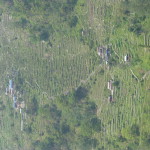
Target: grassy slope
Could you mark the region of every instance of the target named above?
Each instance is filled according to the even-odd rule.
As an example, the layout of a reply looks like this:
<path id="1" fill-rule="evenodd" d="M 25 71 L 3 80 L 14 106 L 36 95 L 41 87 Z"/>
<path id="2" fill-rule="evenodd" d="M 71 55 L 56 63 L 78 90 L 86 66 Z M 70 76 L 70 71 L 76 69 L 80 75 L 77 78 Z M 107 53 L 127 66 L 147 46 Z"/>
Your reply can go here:
<path id="1" fill-rule="evenodd" d="M 109 71 L 104 68 L 104 76 L 97 75 L 97 80 L 95 84 L 92 89 L 91 98 L 99 105 L 98 112 L 98 116 L 103 119 L 105 125 L 106 131 L 104 134 L 104 138 L 101 138 L 101 134 L 96 134 L 99 138 L 99 142 L 104 144 L 104 149 L 119 149 L 118 144 L 121 149 L 126 149 L 124 148 L 131 144 L 128 140 L 122 143 L 115 143 L 114 141 L 121 135 L 126 138 L 135 141 L 128 134 L 125 130 L 130 127 L 134 124 L 138 124 L 140 127 L 141 136 L 138 139 L 140 144 L 143 145 L 142 137 L 145 131 L 142 127 L 143 123 L 144 115 L 145 115 L 144 110 L 146 106 L 148 110 L 150 108 L 146 105 L 150 101 L 146 98 L 149 94 L 148 89 L 146 85 L 150 82 L 149 77 L 147 77 L 142 85 L 132 77 L 131 68 L 139 79 L 150 69 L 149 56 L 150 56 L 149 52 L 149 48 L 144 48 L 139 45 L 145 45 L 144 37 L 149 38 L 149 36 L 143 34 L 139 36 L 135 35 L 135 34 L 128 31 L 128 25 L 127 21 L 122 20 L 123 15 L 120 9 L 119 10 L 120 5 L 119 1 L 115 1 L 115 3 L 111 2 L 103 5 L 101 2 L 96 2 L 99 4 L 95 4 L 95 13 L 93 18 L 96 20 L 95 22 L 96 27 L 93 27 L 93 30 L 102 30 L 97 24 L 101 21 L 105 22 L 102 29 L 106 29 L 104 38 L 109 37 L 109 41 L 108 42 L 104 40 L 104 43 L 111 43 L 113 49 L 119 57 L 119 63 L 116 67 L 112 67 Z M 114 98 L 116 103 L 110 104 L 107 100 L 108 91 L 106 91 L 107 81 L 112 78 L 120 82 L 119 88 L 115 88 Z M 127 53 L 132 54 L 133 59 L 138 56 L 144 62 L 140 63 L 140 62 L 133 66 L 131 63 L 124 65 L 123 56 Z M 106 17 L 103 21 L 99 14 L 101 14 L 100 9 L 96 6 L 101 6 L 104 10 L 104 15 L 106 12 Z M 145 21 L 147 24 L 149 21 L 149 17 Z M 97 39 L 102 36 L 97 35 Z M 103 42 L 99 39 L 99 43 Z M 147 44 L 149 45 L 149 41 Z"/>
<path id="2" fill-rule="evenodd" d="M 97 116 L 103 120 L 105 132 L 98 133 L 94 135 L 99 141 L 99 148 L 109 149 L 120 149 L 116 147 L 114 148 L 114 145 L 119 145 L 123 149 L 129 145 L 132 138 L 127 130 L 135 123 L 139 125 L 141 134 L 138 138 L 140 145 L 144 145 L 142 139 L 145 132 L 149 132 L 148 125 L 149 121 L 145 119 L 147 114 L 149 113 L 149 106 L 147 105 L 149 102 L 149 94 L 148 92 L 150 81 L 149 75 L 145 78 L 143 85 L 132 77 L 130 67 L 139 78 L 150 69 L 148 64 L 149 58 L 149 48 L 141 47 L 139 45 L 148 45 L 149 34 L 137 36 L 127 30 L 127 24 L 121 23 L 120 27 L 114 27 L 114 25 L 121 14 L 120 13 L 120 0 L 114 2 L 108 1 L 107 2 L 97 1 L 87 1 L 87 5 L 85 5 L 87 13 L 83 18 L 87 21 L 82 22 L 86 29 L 89 25 L 91 27 L 94 33 L 94 38 L 92 34 L 90 38 L 91 38 L 98 43 L 95 47 L 99 45 L 106 45 L 111 43 L 113 50 L 115 50 L 119 56 L 119 64 L 109 70 L 103 65 L 98 69 L 104 69 L 104 75 L 101 75 L 96 71 L 87 84 L 91 86 L 89 96 L 98 106 Z M 84 45 L 74 38 L 59 36 L 61 35 L 55 35 L 56 39 L 51 48 L 44 43 L 33 44 L 28 40 L 28 36 L 21 30 L 16 29 L 10 30 L 5 27 L 10 26 L 11 21 L 7 21 L 8 16 L 6 15 L 1 17 L 4 22 L 1 22 L 2 31 L 1 38 L 1 65 L 1 81 L 4 89 L 8 80 L 7 75 L 13 76 L 12 75 L 17 68 L 21 73 L 21 77 L 27 81 L 24 87 L 27 93 L 23 97 L 27 103 L 34 94 L 38 95 L 39 104 L 43 105 L 48 102 L 47 95 L 42 92 L 46 92 L 51 99 L 57 95 L 68 92 L 71 88 L 75 88 L 79 86 L 81 81 L 86 79 L 90 73 L 95 69 L 91 66 L 98 66 L 98 63 L 95 64 L 92 57 L 97 61 L 96 52 L 91 52 L 88 46 Z M 20 113 L 17 117 L 11 109 L 11 99 L 4 96 L 4 90 L 3 90 L 1 98 L 6 104 L 6 109 L 0 113 L 3 119 L 1 124 L 2 134 L 0 142 L 1 149 L 18 149 L 14 143 L 18 144 L 25 149 L 30 149 L 30 144 L 28 144 L 28 137 L 32 135 L 20 132 Z M 120 81 L 119 88 L 115 88 L 115 102 L 113 105 L 107 101 L 108 92 L 106 88 L 107 81 L 112 78 L 112 77 Z M 33 132 L 32 139 L 36 140 L 40 138 L 38 134 L 46 131 L 46 129 L 42 127 L 48 122 L 40 122 L 41 118 L 37 118 L 33 122 L 33 118 L 26 118 L 29 125 L 32 121 L 36 129 Z M 129 65 L 124 65 L 122 60 L 125 53 L 132 53 L 134 59 L 137 55 L 143 60 L 142 64 L 137 64 L 133 66 Z M 126 141 L 113 144 L 120 134 L 121 135 L 128 139 Z M 13 139 L 15 132 L 16 130 L 16 139 Z M 144 22 L 149 24 L 149 19 Z M 19 39 L 13 40 L 16 36 Z M 12 112 L 14 119 L 10 115 Z M 147 40 L 145 41 L 144 40 L 145 35 Z M 15 74 L 14 79 L 17 81 Z M 109 36 L 109 40 L 105 39 Z M 50 73 L 46 71 L 50 69 Z M 14 128 L 12 125 L 14 122 Z M 142 127 L 144 123 L 144 128 Z"/>

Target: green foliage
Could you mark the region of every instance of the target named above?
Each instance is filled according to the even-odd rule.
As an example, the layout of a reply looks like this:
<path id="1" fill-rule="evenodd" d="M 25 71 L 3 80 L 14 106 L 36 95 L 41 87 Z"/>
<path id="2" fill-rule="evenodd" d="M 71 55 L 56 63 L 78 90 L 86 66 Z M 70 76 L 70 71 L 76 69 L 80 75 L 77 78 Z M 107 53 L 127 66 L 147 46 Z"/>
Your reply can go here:
<path id="1" fill-rule="evenodd" d="M 75 98 L 80 101 L 82 99 L 86 98 L 88 93 L 88 90 L 87 89 L 83 87 L 79 87 L 75 92 Z"/>
<path id="2" fill-rule="evenodd" d="M 81 123 L 80 129 L 80 133 L 82 136 L 91 137 L 94 133 L 95 132 L 100 132 L 101 130 L 101 120 L 95 117 L 93 118 L 89 119 L 91 120 L 84 119 Z"/>
<path id="3" fill-rule="evenodd" d="M 69 125 L 67 125 L 64 121 L 61 125 L 61 132 L 63 135 L 68 133 L 69 131 L 70 133 L 70 129 Z"/>
<path id="4" fill-rule="evenodd" d="M 53 103 L 50 107 L 48 104 L 44 106 L 39 108 L 38 113 L 38 114 L 44 118 L 45 119 L 51 120 L 52 122 L 56 122 L 60 120 L 61 116 L 61 111 L 56 108 L 58 107 L 54 104 Z"/>
<path id="5" fill-rule="evenodd" d="M 131 63 L 133 64 L 131 65 L 135 65 L 133 66 L 138 65 L 142 63 L 142 61 L 138 55 L 137 53 L 136 56 L 133 58 Z"/>
<path id="6" fill-rule="evenodd" d="M 83 150 L 90 150 L 97 147 L 98 143 L 98 140 L 93 138 L 80 136 L 77 142 L 77 148 Z"/>
<path id="7" fill-rule="evenodd" d="M 77 16 L 72 16 L 72 18 L 70 20 L 69 24 L 71 28 L 73 27 L 77 27 L 76 26 L 78 22 L 78 20 Z"/>
<path id="8" fill-rule="evenodd" d="M 0 7 L 0 17 L 2 15 L 3 11 L 2 7 L 1 9 Z"/>
<path id="9" fill-rule="evenodd" d="M 139 125 L 135 124 L 134 124 L 130 127 L 122 129 L 122 139 L 124 139 L 120 142 L 128 142 L 129 143 L 127 147 L 127 148 L 132 150 L 137 149 L 137 148 L 139 145 L 140 130 Z"/>
<path id="10" fill-rule="evenodd" d="M 38 101 L 35 96 L 31 99 L 31 100 L 29 104 L 28 105 L 27 113 L 31 114 L 32 115 L 37 115 L 38 109 L 39 108 Z"/>
<path id="11" fill-rule="evenodd" d="M 26 126 L 24 130 L 27 134 L 32 134 L 32 128 L 31 124 L 27 126 Z"/>
<path id="12" fill-rule="evenodd" d="M 29 21 L 25 18 L 19 18 L 21 19 L 17 22 L 16 23 L 17 26 L 23 28 L 27 28 L 27 26 L 29 23 Z"/>
<path id="13" fill-rule="evenodd" d="M 120 84 L 120 83 L 121 82 L 117 80 L 113 82 L 113 85 L 117 87 L 118 89 Z"/>
<path id="14" fill-rule="evenodd" d="M 144 2 L 140 0 L 137 0 L 133 1 L 127 1 L 123 2 L 123 12 L 125 16 L 124 17 L 125 21 L 128 22 L 128 30 L 131 32 L 136 33 L 134 34 L 139 35 L 145 32 L 146 34 L 147 30 L 145 27 L 145 23 L 144 23 L 147 19 L 149 14 L 149 10 L 148 7 L 150 7 L 150 4 L 148 0 L 144 0 Z"/>
<path id="15" fill-rule="evenodd" d="M 92 129 L 96 132 L 102 131 L 101 130 L 102 123 L 101 125 L 101 120 L 96 117 L 95 117 L 90 120 Z"/>
<path id="16" fill-rule="evenodd" d="M 141 93 L 147 91 L 150 85 L 144 86 L 148 80 L 144 80 L 141 88 L 139 82 L 132 80 L 130 69 L 135 69 L 140 66 L 144 71 L 149 69 L 149 2 L 145 0 L 143 5 L 141 0 L 126 1 L 109 1 L 109 5 L 106 1 L 66 0 L 49 1 L 47 0 L 5 0 L 6 4 L 11 11 L 15 25 L 15 31 L 20 28 L 17 33 L 18 37 L 9 36 L 9 31 L 7 34 L 7 27 L 2 33 L 9 37 L 10 40 L 1 37 L 1 68 L 4 74 L 9 74 L 10 68 L 15 68 L 20 71 L 13 75 L 15 83 L 15 89 L 21 93 L 22 97 L 16 100 L 20 101 L 25 100 L 27 108 L 27 118 L 23 115 L 16 112 L 14 114 L 14 109 L 9 110 L 9 102 L 6 106 L 7 98 L 2 95 L 6 101 L 0 104 L 3 120 L 1 121 L 2 135 L 9 139 L 1 142 L 0 147 L 7 143 L 11 145 L 11 133 L 6 133 L 11 130 L 13 134 L 16 131 L 13 141 L 17 141 L 18 149 L 24 149 L 47 150 L 75 150 L 89 150 L 93 149 L 102 150 L 108 149 L 115 150 L 127 149 L 131 150 L 148 148 L 150 144 L 149 115 L 149 109 L 145 105 L 149 107 L 145 92 L 143 99 Z M 108 65 L 99 64 L 99 59 L 96 53 L 96 49 L 98 45 L 107 45 L 112 44 Z M 115 86 L 114 95 L 115 103 L 108 103 L 107 98 L 110 93 L 106 88 L 107 80 L 116 73 L 119 77 L 114 81 L 113 86 Z M 124 63 L 122 60 L 125 53 L 130 53 L 132 56 L 129 63 Z M 20 119 L 24 118 L 24 131 L 18 131 Z M 30 41 L 27 35 L 19 32 L 30 32 Z M 0 25 L 9 24 L 9 18 Z M 137 122 L 132 125 L 133 120 L 138 116 Z M 6 120 L 9 120 L 8 124 L 4 127 Z M 32 146 L 24 145 L 32 142 Z M 85 85 L 80 86 L 83 80 Z M 143 37 L 146 38 L 143 44 Z M 1 76 L 3 82 L 3 73 Z M 89 84 L 91 89 L 87 88 Z M 6 58 L 6 62 L 2 59 Z M 6 147 L 3 149 L 11 149 Z M 26 85 L 27 81 L 29 86 Z M 76 88 L 76 90 L 70 90 Z"/>
<path id="17" fill-rule="evenodd" d="M 18 72 L 15 80 L 16 86 L 16 90 L 23 94 L 23 90 L 24 92 L 23 88 L 24 90 L 24 82 L 25 82 L 23 77 L 21 73 L 22 72 Z"/>
<path id="18" fill-rule="evenodd" d="M 11 6 L 13 11 L 13 13 L 18 21 L 17 20 L 15 24 L 19 27 L 25 29 L 30 32 L 31 35 L 30 35 L 33 41 L 37 41 L 41 40 L 48 41 L 50 36 L 52 36 L 53 30 L 52 25 L 51 27 L 51 22 L 53 22 L 53 27 L 54 25 L 55 30 L 61 30 L 60 34 L 62 31 L 63 33 L 63 28 L 60 28 L 60 26 L 66 25 L 68 24 L 70 28 L 76 27 L 78 20 L 77 16 L 73 14 L 74 9 L 77 3 L 77 0 L 68 0 L 48 1 L 42 1 L 42 2 L 38 0 L 34 1 L 22 0 L 14 0 Z M 55 26 L 57 23 L 59 26 L 59 27 Z M 39 15 L 39 17 L 36 16 Z M 38 18 L 40 17 L 41 19 Z"/>
<path id="19" fill-rule="evenodd" d="M 133 32 L 137 34 L 138 35 L 142 33 L 143 32 L 145 31 L 142 29 L 142 25 L 141 22 L 145 20 L 146 16 L 138 17 L 139 16 L 136 17 L 131 19 L 129 24 L 129 28 L 128 28 L 130 32 Z"/>
<path id="20" fill-rule="evenodd" d="M 104 75 L 104 69 L 101 69 L 99 73 L 101 74 L 99 75 Z"/>
<path id="21" fill-rule="evenodd" d="M 0 111 L 2 111 L 6 109 L 6 107 L 3 103 L 3 101 L 0 101 Z"/>
<path id="22" fill-rule="evenodd" d="M 37 147 L 37 150 L 47 150 L 45 149 L 49 150 L 48 149 L 54 150 L 56 146 L 57 147 L 56 145 L 55 147 L 55 144 L 53 140 L 54 139 L 48 138 L 47 138 L 42 142 L 37 142 L 33 144 Z"/>
<path id="23" fill-rule="evenodd" d="M 131 134 L 134 136 L 140 136 L 140 131 L 138 125 L 134 124 L 133 126 L 132 124 L 131 130 Z"/>
<path id="24" fill-rule="evenodd" d="M 43 31 L 40 35 L 40 40 L 42 40 L 47 41 L 49 38 L 49 33 L 47 31 Z"/>

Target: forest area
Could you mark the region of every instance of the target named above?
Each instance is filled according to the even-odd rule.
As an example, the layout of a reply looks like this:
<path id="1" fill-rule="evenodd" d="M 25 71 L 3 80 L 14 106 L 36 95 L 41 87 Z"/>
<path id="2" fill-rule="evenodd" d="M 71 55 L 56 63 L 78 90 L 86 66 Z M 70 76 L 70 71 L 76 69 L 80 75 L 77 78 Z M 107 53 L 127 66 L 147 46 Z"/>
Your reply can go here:
<path id="1" fill-rule="evenodd" d="M 18 101 L 24 100 L 26 104 L 24 111 L 27 117 L 20 115 L 18 111 L 13 110 L 10 97 L 6 97 L 4 92 L 1 93 L 0 106 L 0 116 L 5 119 L 0 119 L 0 125 L 3 131 L 0 140 L 0 150 L 95 150 L 150 150 L 150 131 L 149 127 L 150 121 L 150 72 L 150 0 L 103 0 L 19 0 L 0 0 L 0 25 L 2 29 L 0 37 L 0 60 L 1 66 L 0 70 L 2 92 L 7 83 L 7 80 L 12 78 L 15 84 L 16 91 L 21 95 L 18 99 Z M 106 47 L 110 53 L 107 61 L 97 53 L 99 47 Z M 110 89 L 107 89 L 107 82 L 112 81 L 113 92 L 110 95 Z M 23 132 L 19 130 L 20 126 L 20 120 L 25 117 Z M 124 60 L 124 56 L 129 56 L 129 61 Z M 5 20 L 5 15 L 8 16 Z"/>

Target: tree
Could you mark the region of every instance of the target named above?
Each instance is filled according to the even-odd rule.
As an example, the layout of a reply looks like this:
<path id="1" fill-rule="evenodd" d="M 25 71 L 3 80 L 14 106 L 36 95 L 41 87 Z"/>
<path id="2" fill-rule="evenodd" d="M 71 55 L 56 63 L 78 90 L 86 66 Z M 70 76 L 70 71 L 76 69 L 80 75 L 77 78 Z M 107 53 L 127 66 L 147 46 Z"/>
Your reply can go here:
<path id="1" fill-rule="evenodd" d="M 140 136 L 140 132 L 139 127 L 137 124 L 133 124 L 131 128 L 131 134 L 134 136 Z"/>
<path id="2" fill-rule="evenodd" d="M 101 120 L 96 117 L 94 117 L 90 119 L 88 118 L 87 118 L 81 121 L 80 132 L 81 135 L 87 137 L 89 136 L 90 138 L 92 136 L 94 132 L 98 132 L 101 131 L 101 127 L 102 123 L 101 125 Z"/>
<path id="3" fill-rule="evenodd" d="M 114 86 L 119 87 L 120 83 L 120 81 L 116 80 L 118 81 L 114 81 L 113 84 Z"/>
<path id="4" fill-rule="evenodd" d="M 49 37 L 50 36 L 48 31 L 42 31 L 40 34 L 40 40 L 43 41 L 41 40 L 48 41 Z"/>
<path id="5" fill-rule="evenodd" d="M 64 121 L 62 124 L 61 122 L 61 128 L 60 129 L 62 134 L 67 134 L 70 130 L 69 124 L 68 126 Z"/>
<path id="6" fill-rule="evenodd" d="M 22 17 L 17 23 L 16 21 L 16 25 L 17 25 L 22 28 L 28 27 L 27 26 L 29 22 L 27 19 Z"/>
<path id="7" fill-rule="evenodd" d="M 34 147 L 36 147 L 36 149 L 41 150 L 55 150 L 55 144 L 53 139 L 48 137 L 46 138 L 42 141 L 37 141 L 33 143 Z M 58 150 L 59 150 L 59 149 L 58 148 Z"/>
<path id="8" fill-rule="evenodd" d="M 31 100 L 28 105 L 27 113 L 28 113 L 32 115 L 37 115 L 38 109 L 39 107 L 38 102 L 36 97 L 34 96 Z"/>
<path id="9" fill-rule="evenodd" d="M 98 140 L 94 138 L 88 137 L 79 136 L 77 142 L 77 149 L 86 150 L 88 150 L 95 149 L 99 143 L 98 144 Z"/>
<path id="10" fill-rule="evenodd" d="M 85 88 L 80 86 L 75 92 L 75 98 L 80 101 L 80 100 L 85 98 L 87 96 L 88 92 L 89 91 Z"/>
<path id="11" fill-rule="evenodd" d="M 101 120 L 96 117 L 95 117 L 90 120 L 92 129 L 93 129 L 93 131 L 97 132 L 101 131 L 101 127 L 102 123 L 101 125 Z"/>
<path id="12" fill-rule="evenodd" d="M 73 27 L 77 27 L 76 26 L 78 22 L 78 20 L 77 16 L 72 16 L 70 20 L 69 24 L 71 28 Z"/>

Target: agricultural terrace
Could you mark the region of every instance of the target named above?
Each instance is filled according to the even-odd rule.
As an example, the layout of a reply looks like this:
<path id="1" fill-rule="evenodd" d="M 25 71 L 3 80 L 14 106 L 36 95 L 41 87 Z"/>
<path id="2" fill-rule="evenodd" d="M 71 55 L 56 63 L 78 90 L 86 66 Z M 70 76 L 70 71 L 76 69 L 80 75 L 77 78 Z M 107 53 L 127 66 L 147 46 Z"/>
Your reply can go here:
<path id="1" fill-rule="evenodd" d="M 16 1 L 10 9 L 7 5 L 2 3 L 4 7 L 0 7 L 1 12 L 0 20 L 0 91 L 1 95 L 0 106 L 0 125 L 1 129 L 0 150 L 34 150 L 46 150 L 50 149 L 65 150 L 126 150 L 124 149 L 133 150 L 148 150 L 150 146 L 150 131 L 149 127 L 150 119 L 150 103 L 149 99 L 150 95 L 150 29 L 149 30 L 150 22 L 149 9 L 147 8 L 150 4 L 148 0 L 134 0 L 130 1 L 126 0 L 80 0 L 71 2 L 67 5 L 66 0 L 58 1 L 57 5 L 53 4 L 54 9 L 50 15 L 44 8 L 49 6 L 46 1 L 41 2 L 41 6 L 37 7 L 39 1 L 28 3 L 33 8 L 26 12 L 26 4 Z M 19 113 L 12 108 L 12 101 L 10 97 L 5 95 L 5 88 L 10 77 L 15 83 L 15 87 L 19 94 L 20 101 L 25 101 L 26 105 L 24 112 Z M 110 56 L 108 60 L 108 65 L 97 53 L 97 48 L 101 46 L 107 47 L 110 51 Z M 112 79 L 113 93 L 107 89 L 107 83 Z M 124 61 L 125 55 L 129 55 L 129 61 Z M 12 7 L 23 10 L 16 12 Z M 55 8 L 61 6 L 57 13 Z M 113 95 L 113 101 L 108 98 Z M 70 12 L 69 7 L 73 7 Z M 28 15 L 28 12 L 33 15 Z"/>

